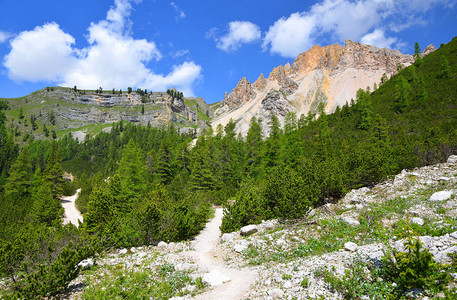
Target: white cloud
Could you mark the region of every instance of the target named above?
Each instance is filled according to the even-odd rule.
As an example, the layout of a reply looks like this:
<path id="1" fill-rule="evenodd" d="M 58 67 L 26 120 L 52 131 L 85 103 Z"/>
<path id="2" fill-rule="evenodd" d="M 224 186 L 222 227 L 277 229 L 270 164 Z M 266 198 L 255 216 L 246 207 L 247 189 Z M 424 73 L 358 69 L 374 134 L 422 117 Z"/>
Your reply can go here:
<path id="1" fill-rule="evenodd" d="M 177 14 L 177 19 L 184 19 L 186 16 L 185 12 L 177 6 L 174 2 L 170 2 L 170 4 Z"/>
<path id="2" fill-rule="evenodd" d="M 105 89 L 124 88 L 128 86 L 144 88 L 154 90 L 159 87 L 163 90 L 172 86 L 179 88 L 187 95 L 192 95 L 192 87 L 201 77 L 201 67 L 193 62 L 187 62 L 174 66 L 171 73 L 167 75 L 156 74 L 146 65 L 163 57 L 154 42 L 143 39 L 134 39 L 131 35 L 131 22 L 128 18 L 132 9 L 131 2 L 127 0 L 115 0 L 115 6 L 108 11 L 106 19 L 96 23 L 92 23 L 88 29 L 87 40 L 89 44 L 88 48 L 78 49 L 72 47 L 75 41 L 71 35 L 62 31 L 57 24 L 53 23 L 37 27 L 31 31 L 24 31 L 11 41 L 11 51 L 5 58 L 4 65 L 7 69 L 11 79 L 19 81 L 52 81 L 64 86 L 77 86 L 83 89 L 91 89 L 101 87 Z"/>
<path id="3" fill-rule="evenodd" d="M 264 50 L 268 50 L 272 53 L 287 57 L 294 57 L 314 44 L 318 41 L 327 40 L 331 42 L 341 42 L 348 39 L 359 41 L 363 38 L 365 42 L 370 41 L 387 47 L 400 46 L 402 42 L 392 37 L 386 37 L 386 28 L 392 32 L 398 32 L 412 26 L 423 26 L 422 14 L 437 6 L 453 7 L 457 2 L 457 0 L 341 0 L 323 0 L 313 5 L 308 11 L 292 13 L 288 18 L 283 17 L 275 22 L 266 33 L 262 46 Z"/>
<path id="4" fill-rule="evenodd" d="M 184 93 L 184 95 L 193 95 L 192 86 L 195 82 L 201 79 L 202 68 L 198 65 L 193 62 L 185 62 L 182 64 L 173 66 L 173 69 L 171 73 L 167 75 L 156 74 L 150 73 L 148 77 L 144 80 L 144 86 L 148 86 L 152 90 L 160 90 L 162 91 L 169 87 L 173 86 Z"/>
<path id="5" fill-rule="evenodd" d="M 8 70 L 8 74 L 11 79 L 20 81 L 25 80 L 33 82 L 44 80 L 61 80 L 70 70 L 76 61 L 75 51 L 71 48 L 75 41 L 72 36 L 63 32 L 56 23 L 49 23 L 42 26 L 36 26 L 33 30 L 22 32 L 11 41 L 11 52 L 5 56 L 4 65 Z"/>
<path id="6" fill-rule="evenodd" d="M 186 56 L 191 52 L 187 49 L 181 49 L 172 54 L 173 57 L 175 58 L 184 57 L 182 56 Z"/>
<path id="7" fill-rule="evenodd" d="M 267 32 L 262 45 L 265 52 L 270 46 L 270 52 L 273 53 L 279 54 L 284 57 L 294 57 L 299 53 L 309 48 L 312 44 L 311 33 L 315 25 L 315 21 L 313 16 L 304 15 L 299 13 L 294 13 L 288 18 L 281 18 L 272 25 Z"/>
<path id="8" fill-rule="evenodd" d="M 397 42 L 397 38 L 391 37 L 386 37 L 384 31 L 380 29 L 379 29 L 374 30 L 374 31 L 363 36 L 360 41 L 365 44 L 373 45 L 382 48 L 389 48 L 394 44 Z"/>
<path id="9" fill-rule="evenodd" d="M 0 44 L 6 42 L 8 39 L 12 37 L 12 34 L 8 32 L 0 31 Z"/>
<path id="10" fill-rule="evenodd" d="M 231 51 L 235 51 L 241 47 L 243 43 L 244 44 L 255 42 L 261 38 L 261 34 L 260 29 L 257 25 L 250 22 L 242 21 L 233 21 L 228 24 L 229 28 L 229 32 L 225 35 L 219 38 L 216 38 L 217 44 L 217 48 L 227 52 Z M 210 30 L 207 34 L 207 36 L 214 35 L 215 31 Z"/>

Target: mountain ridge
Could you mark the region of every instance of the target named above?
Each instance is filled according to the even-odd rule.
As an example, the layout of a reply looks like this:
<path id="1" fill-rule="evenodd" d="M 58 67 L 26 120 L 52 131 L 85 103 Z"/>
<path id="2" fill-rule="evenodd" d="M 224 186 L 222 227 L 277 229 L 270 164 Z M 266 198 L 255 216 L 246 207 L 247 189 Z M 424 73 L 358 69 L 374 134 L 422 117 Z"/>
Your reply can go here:
<path id="1" fill-rule="evenodd" d="M 324 104 L 326 113 L 332 113 L 338 106 L 342 106 L 354 98 L 358 89 L 372 87 L 379 84 L 383 75 L 390 76 L 396 73 L 399 68 L 410 65 L 414 62 L 413 56 L 401 53 L 397 50 L 377 47 L 347 40 L 344 47 L 337 44 L 320 47 L 316 45 L 305 52 L 300 53 L 291 66 L 289 63 L 274 68 L 267 79 L 262 73 L 252 85 L 244 76 L 230 93 L 226 93 L 221 105 L 215 112 L 215 117 L 212 124 L 215 129 L 220 124 L 224 126 L 232 119 L 237 122 L 236 131 L 245 135 L 252 117 L 261 118 L 265 129 L 271 114 L 275 114 L 282 123 L 287 112 L 294 112 L 298 115 L 317 112 L 320 104 Z M 430 45 L 424 50 L 423 55 L 434 51 L 434 46 Z"/>

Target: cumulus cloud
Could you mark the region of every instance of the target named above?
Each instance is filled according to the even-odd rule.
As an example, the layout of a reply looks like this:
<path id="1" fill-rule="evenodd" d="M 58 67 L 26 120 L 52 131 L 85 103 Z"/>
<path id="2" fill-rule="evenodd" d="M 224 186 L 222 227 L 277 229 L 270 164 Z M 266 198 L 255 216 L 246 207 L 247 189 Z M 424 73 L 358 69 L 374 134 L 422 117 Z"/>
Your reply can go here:
<path id="1" fill-rule="evenodd" d="M 150 73 L 144 84 L 152 90 L 164 90 L 168 87 L 172 86 L 183 92 L 186 95 L 193 95 L 192 87 L 193 83 L 201 78 L 202 67 L 198 65 L 193 62 L 185 62 L 182 64 L 173 66 L 172 72 L 167 75 L 156 74 Z"/>
<path id="2" fill-rule="evenodd" d="M 243 44 L 252 43 L 260 39 L 261 37 L 261 32 L 259 27 L 255 24 L 250 22 L 244 21 L 233 21 L 228 24 L 229 30 L 227 34 L 219 38 L 215 37 L 217 30 L 213 28 L 205 35 L 208 37 L 213 37 L 217 42 L 216 46 L 220 49 L 227 52 L 234 51 L 238 50 Z"/>
<path id="3" fill-rule="evenodd" d="M 315 16 L 304 15 L 300 13 L 294 13 L 288 18 L 281 18 L 272 25 L 267 32 L 262 45 L 263 50 L 267 50 L 270 46 L 270 52 L 279 54 L 285 57 L 294 57 L 299 53 L 310 47 L 312 45 L 312 41 L 310 37 L 315 23 Z"/>
<path id="4" fill-rule="evenodd" d="M 5 56 L 4 65 L 8 70 L 9 77 L 14 80 L 25 80 L 35 82 L 42 80 L 61 80 L 77 61 L 76 54 L 72 47 L 75 42 L 74 38 L 70 35 L 63 32 L 56 23 L 49 23 L 42 26 L 37 26 L 34 30 L 22 32 L 11 41 L 11 52 Z"/>
<path id="5" fill-rule="evenodd" d="M 11 33 L 6 32 L 2 31 L 0 31 L 0 44 L 5 42 L 12 36 Z"/>
<path id="6" fill-rule="evenodd" d="M 390 48 L 393 44 L 397 42 L 397 39 L 393 37 L 386 37 L 384 31 L 380 29 L 377 29 L 372 32 L 365 35 L 361 38 L 361 42 L 365 44 L 373 45 L 382 48 Z"/>
<path id="7" fill-rule="evenodd" d="M 315 4 L 307 11 L 293 13 L 288 17 L 279 19 L 271 26 L 265 35 L 262 46 L 264 50 L 269 50 L 273 54 L 278 54 L 285 57 L 294 57 L 311 46 L 324 39 L 330 40 L 330 42 L 341 42 L 348 38 L 357 41 L 369 41 L 387 47 L 399 46 L 402 42 L 388 35 L 387 28 L 393 33 L 398 32 L 408 27 L 424 25 L 420 15 L 439 5 L 453 7 L 457 0 L 400 0 L 396 1 L 388 0 L 324 0 Z M 390 24 L 386 29 L 384 24 Z"/>
<path id="8" fill-rule="evenodd" d="M 193 62 L 187 62 L 174 66 L 170 74 L 166 75 L 155 74 L 147 65 L 162 58 L 162 55 L 154 42 L 143 39 L 134 39 L 131 34 L 131 22 L 128 18 L 132 10 L 131 1 L 127 0 L 115 0 L 115 5 L 108 11 L 106 19 L 89 25 L 87 39 L 89 44 L 88 48 L 78 49 L 73 47 L 75 40 L 71 35 L 62 31 L 56 23 L 45 24 L 30 31 L 23 32 L 11 41 L 11 52 L 5 57 L 4 65 L 7 69 L 10 78 L 19 81 L 52 81 L 64 86 L 71 86 L 75 85 L 83 89 L 91 89 L 101 87 L 106 89 L 117 88 L 124 88 L 128 86 L 146 88 L 150 91 L 160 87 L 161 90 L 174 86 L 185 92 L 186 95 L 193 95 L 192 87 L 201 77 L 201 67 Z"/>

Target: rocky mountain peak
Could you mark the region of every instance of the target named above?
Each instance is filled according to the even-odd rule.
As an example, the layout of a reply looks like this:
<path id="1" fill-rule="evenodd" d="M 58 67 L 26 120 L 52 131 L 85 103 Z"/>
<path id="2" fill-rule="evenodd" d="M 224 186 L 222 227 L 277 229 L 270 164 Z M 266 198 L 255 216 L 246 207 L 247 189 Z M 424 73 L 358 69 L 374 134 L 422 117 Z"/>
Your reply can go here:
<path id="1" fill-rule="evenodd" d="M 298 88 L 298 85 L 290 78 L 289 77 L 286 72 L 286 68 L 283 66 L 279 66 L 275 68 L 274 68 L 272 72 L 270 73 L 269 80 L 272 81 L 276 81 L 279 85 L 280 86 L 280 90 L 286 93 L 286 94 L 290 94 Z"/>
<path id="2" fill-rule="evenodd" d="M 339 45 L 331 45 L 323 47 L 316 45 L 310 49 L 306 52 L 300 53 L 295 60 L 292 65 L 291 70 L 292 73 L 305 73 L 314 69 L 319 68 L 330 68 L 334 67 L 338 64 L 341 57 L 343 53 L 343 48 Z"/>
<path id="3" fill-rule="evenodd" d="M 221 106 L 215 111 L 216 118 L 213 122 L 213 127 L 221 123 L 224 127 L 230 119 L 238 121 L 236 130 L 244 134 L 249 129 L 249 121 L 253 116 L 262 118 L 266 126 L 273 111 L 280 112 L 279 116 L 280 122 L 288 111 L 292 111 L 299 115 L 317 111 L 319 105 L 324 104 L 327 113 L 333 112 L 337 106 L 341 106 L 353 99 L 358 89 L 379 85 L 381 77 L 385 72 L 389 77 L 396 73 L 399 65 L 408 66 L 414 62 L 414 58 L 410 55 L 406 55 L 394 50 L 367 45 L 346 39 L 344 48 L 339 44 L 324 46 L 315 45 L 307 51 L 299 54 L 292 64 L 277 67 L 272 70 L 268 78 L 264 78 L 262 73 L 252 86 L 246 78 L 242 78 L 230 94 L 226 94 Z M 429 46 L 424 50 L 424 54 L 434 50 L 434 46 Z M 276 92 L 280 92 L 282 97 L 278 97 Z"/>
<path id="4" fill-rule="evenodd" d="M 252 86 L 254 89 L 261 90 L 265 88 L 267 83 L 267 82 L 263 74 L 264 73 L 261 73 L 257 80 L 252 84 Z"/>
<path id="5" fill-rule="evenodd" d="M 224 99 L 221 106 L 228 106 L 229 110 L 235 108 L 251 100 L 256 95 L 251 85 L 250 81 L 244 77 L 240 79 L 236 87 L 232 90 L 230 94 L 226 94 Z"/>

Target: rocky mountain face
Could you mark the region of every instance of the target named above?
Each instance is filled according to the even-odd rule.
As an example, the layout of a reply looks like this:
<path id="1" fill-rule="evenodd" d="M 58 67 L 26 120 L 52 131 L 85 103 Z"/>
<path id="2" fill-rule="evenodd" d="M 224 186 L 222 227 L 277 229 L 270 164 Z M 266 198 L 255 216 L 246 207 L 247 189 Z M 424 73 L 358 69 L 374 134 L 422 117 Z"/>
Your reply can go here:
<path id="1" fill-rule="evenodd" d="M 184 133 L 206 122 L 199 117 L 199 112 L 209 117 L 212 116 L 212 111 L 202 98 L 187 98 L 181 99 L 164 92 L 150 92 L 145 94 L 134 91 L 130 93 L 107 92 L 99 93 L 58 87 L 51 89 L 43 89 L 25 97 L 25 104 L 19 104 L 13 100 L 9 100 L 11 107 L 21 106 L 28 115 L 33 114 L 38 117 L 38 121 L 46 123 L 50 110 L 55 116 L 58 129 L 81 127 L 93 123 L 114 123 L 123 120 L 143 125 L 149 124 L 156 127 L 165 126 L 174 122 Z"/>
<path id="2" fill-rule="evenodd" d="M 379 84 L 383 74 L 390 76 L 396 72 L 399 65 L 407 66 L 413 63 L 413 56 L 403 54 L 396 50 L 384 49 L 351 41 L 346 39 L 345 46 L 333 45 L 322 47 L 316 45 L 307 51 L 298 55 L 292 65 L 288 64 L 274 68 L 267 79 L 262 73 L 252 85 L 246 78 L 241 79 L 238 84 L 230 93 L 225 95 L 220 107 L 215 111 L 216 117 L 213 122 L 214 129 L 218 124 L 226 125 L 232 119 L 237 122 L 236 131 L 246 134 L 251 117 L 262 118 L 265 129 L 272 113 L 277 115 L 282 122 L 287 112 L 295 112 L 298 116 L 311 112 L 315 113 L 321 103 L 325 106 L 325 111 L 329 113 L 333 112 L 337 106 L 341 106 L 354 98 L 358 89 L 373 88 L 375 84 Z M 424 56 L 434 50 L 434 46 L 428 46 L 424 52 Z"/>

